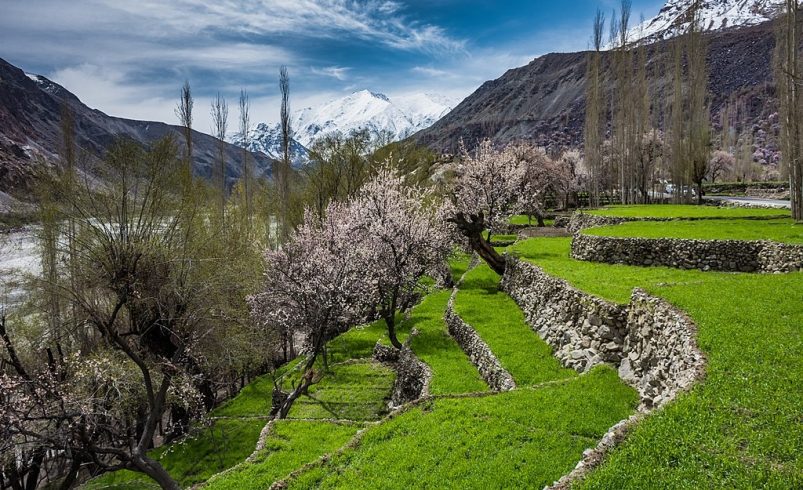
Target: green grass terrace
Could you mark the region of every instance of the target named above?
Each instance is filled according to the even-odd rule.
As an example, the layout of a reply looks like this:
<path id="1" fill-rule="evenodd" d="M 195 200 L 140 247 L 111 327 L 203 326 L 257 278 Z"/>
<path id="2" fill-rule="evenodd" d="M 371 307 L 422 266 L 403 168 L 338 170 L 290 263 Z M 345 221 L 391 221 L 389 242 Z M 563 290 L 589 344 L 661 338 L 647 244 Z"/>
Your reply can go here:
<path id="1" fill-rule="evenodd" d="M 722 206 L 675 205 L 617 205 L 586 211 L 589 214 L 604 216 L 631 218 L 693 219 L 716 219 L 739 218 L 776 218 L 791 217 L 791 211 L 782 209 L 756 208 L 728 207 Z"/>
<path id="2" fill-rule="evenodd" d="M 769 240 L 786 243 L 803 244 L 803 225 L 794 223 L 791 218 L 769 219 L 762 220 L 733 218 L 735 219 L 660 222 L 659 221 L 643 221 L 627 222 L 619 225 L 591 228 L 584 231 L 584 233 L 597 236 L 620 237 L 660 238 L 719 240 Z"/>

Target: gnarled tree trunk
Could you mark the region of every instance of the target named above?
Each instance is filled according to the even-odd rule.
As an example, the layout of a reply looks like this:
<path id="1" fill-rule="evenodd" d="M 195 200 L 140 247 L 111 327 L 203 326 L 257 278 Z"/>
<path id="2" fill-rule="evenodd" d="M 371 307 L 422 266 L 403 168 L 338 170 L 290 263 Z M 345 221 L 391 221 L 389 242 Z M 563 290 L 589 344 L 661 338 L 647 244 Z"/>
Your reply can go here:
<path id="1" fill-rule="evenodd" d="M 503 257 L 499 255 L 483 236 L 486 226 L 484 220 L 484 214 L 470 215 L 466 216 L 465 213 L 458 213 L 448 220 L 456 225 L 460 232 L 469 240 L 469 244 L 472 250 L 476 252 L 489 266 L 493 270 L 500 276 L 504 274 L 506 265 Z"/>

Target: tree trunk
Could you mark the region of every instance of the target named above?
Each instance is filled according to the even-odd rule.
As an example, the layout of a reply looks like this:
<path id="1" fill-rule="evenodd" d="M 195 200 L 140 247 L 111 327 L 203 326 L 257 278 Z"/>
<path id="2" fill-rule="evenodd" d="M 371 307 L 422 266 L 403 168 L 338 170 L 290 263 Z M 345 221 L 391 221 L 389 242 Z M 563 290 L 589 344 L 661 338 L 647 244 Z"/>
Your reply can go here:
<path id="1" fill-rule="evenodd" d="M 181 490 L 180 486 L 158 462 L 144 455 L 135 453 L 132 462 L 132 470 L 139 471 L 147 475 L 159 484 L 162 489 L 167 490 Z"/>
<path id="2" fill-rule="evenodd" d="M 302 379 L 302 383 L 290 393 L 282 405 L 277 415 L 277 419 L 286 419 L 293 404 L 303 393 L 307 392 L 307 391 L 313 380 L 313 372 L 308 369 Z"/>
<path id="3" fill-rule="evenodd" d="M 32 455 L 31 462 L 25 484 L 26 490 L 35 490 L 38 486 L 42 466 L 45 456 L 45 450 L 42 448 L 37 448 Z"/>
<path id="4" fill-rule="evenodd" d="M 506 266 L 504 258 L 497 253 L 482 236 L 485 229 L 484 218 L 483 212 L 476 215 L 471 215 L 467 218 L 464 213 L 459 213 L 448 220 L 456 225 L 462 234 L 468 238 L 470 247 L 500 276 L 504 274 Z"/>
<path id="5" fill-rule="evenodd" d="M 80 468 L 82 461 L 80 456 L 76 456 L 71 459 L 71 463 L 70 468 L 66 476 L 62 481 L 60 485 L 60 490 L 69 490 L 73 485 L 77 479 Z"/>
<path id="6" fill-rule="evenodd" d="M 398 340 L 395 325 L 395 312 L 391 312 L 391 314 L 385 315 L 384 319 L 386 323 L 388 330 L 388 335 L 390 340 L 392 344 L 396 349 L 400 349 L 403 347 L 401 342 Z"/>

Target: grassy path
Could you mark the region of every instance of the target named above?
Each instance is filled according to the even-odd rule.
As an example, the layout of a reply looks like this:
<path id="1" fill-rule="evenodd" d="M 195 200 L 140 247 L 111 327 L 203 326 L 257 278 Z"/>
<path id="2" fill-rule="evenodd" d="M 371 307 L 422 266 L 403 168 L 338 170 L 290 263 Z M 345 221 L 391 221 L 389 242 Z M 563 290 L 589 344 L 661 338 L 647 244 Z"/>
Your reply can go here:
<path id="1" fill-rule="evenodd" d="M 532 385 L 555 379 L 559 379 L 576 376 L 577 372 L 562 367 L 559 362 L 552 354 L 551 347 L 542 340 L 525 321 L 524 316 L 516 303 L 498 288 L 500 278 L 488 266 L 483 264 L 468 272 L 456 298 L 455 307 L 458 314 L 477 331 L 519 386 Z"/>
<path id="2" fill-rule="evenodd" d="M 447 331 L 443 318 L 451 291 L 438 291 L 429 295 L 412 312 L 409 322 L 410 326 L 417 329 L 420 334 L 412 339 L 411 348 L 421 360 L 431 367 L 433 375 L 430 385 L 430 393 L 434 395 L 457 393 L 467 393 L 485 391 L 488 387 L 473 364 Z"/>
<path id="3" fill-rule="evenodd" d="M 736 274 L 584 263 L 569 258 L 570 239 L 532 239 L 513 247 L 515 252 L 545 269 L 548 273 L 565 278 L 578 288 L 618 302 L 627 302 L 631 288 L 638 286 L 668 300 L 688 313 L 699 326 L 698 343 L 709 359 L 706 379 L 692 391 L 642 423 L 581 488 L 618 489 L 643 488 L 646 481 L 654 488 L 803 488 L 803 392 L 799 386 L 803 368 L 803 273 L 776 275 Z"/>

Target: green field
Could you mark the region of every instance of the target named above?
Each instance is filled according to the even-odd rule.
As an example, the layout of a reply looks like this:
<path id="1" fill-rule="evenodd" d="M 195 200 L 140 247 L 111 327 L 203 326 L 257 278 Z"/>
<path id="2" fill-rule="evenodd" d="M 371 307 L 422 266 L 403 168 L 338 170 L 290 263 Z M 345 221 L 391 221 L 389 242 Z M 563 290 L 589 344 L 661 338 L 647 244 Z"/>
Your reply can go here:
<path id="1" fill-rule="evenodd" d="M 709 206 L 686 205 L 616 205 L 599 209 L 587 211 L 588 214 L 603 216 L 645 218 L 756 218 L 779 217 L 790 217 L 791 211 L 782 209 L 771 209 Z"/>
<path id="2" fill-rule="evenodd" d="M 803 225 L 794 223 L 791 218 L 758 220 L 736 219 L 658 222 L 642 221 L 624 223 L 619 225 L 587 229 L 584 233 L 591 235 L 617 237 L 666 238 L 736 240 L 769 240 L 787 243 L 803 244 Z"/>
<path id="3" fill-rule="evenodd" d="M 275 423 L 266 441 L 265 448 L 257 454 L 253 461 L 240 464 L 229 471 L 212 479 L 203 487 L 212 490 L 263 490 L 269 488 L 274 481 L 287 476 L 292 472 L 328 453 L 335 451 L 347 443 L 362 426 L 321 422 L 283 420 Z"/>
<path id="4" fill-rule="evenodd" d="M 241 462 L 253 452 L 260 433 L 266 422 L 262 419 L 222 419 L 216 420 L 210 428 L 197 429 L 195 436 L 178 443 L 160 448 L 152 452 L 151 456 L 160 461 L 167 471 L 185 488 L 205 481 L 215 474 L 232 467 Z M 89 482 L 82 487 L 88 489 L 119 489 L 160 488 L 150 478 L 140 473 L 123 470 L 104 475 Z"/>
<path id="5" fill-rule="evenodd" d="M 509 219 L 509 223 L 515 225 L 520 225 L 537 226 L 537 220 L 535 216 L 529 217 L 526 215 L 514 215 Z M 545 219 L 544 222 L 546 226 L 552 226 L 554 223 L 554 219 Z"/>
<path id="6" fill-rule="evenodd" d="M 411 347 L 418 357 L 430 367 L 433 375 L 430 385 L 430 392 L 435 395 L 454 393 L 467 393 L 485 391 L 489 389 L 475 367 L 447 331 L 443 319 L 444 314 L 451 291 L 439 291 L 431 294 L 412 311 L 409 323 L 420 333 L 412 340 Z"/>
<path id="7" fill-rule="evenodd" d="M 499 289 L 499 277 L 484 263 L 468 273 L 456 299 L 456 310 L 463 320 L 472 325 L 491 349 L 502 365 L 513 377 L 518 386 L 531 385 L 551 380 L 577 376 L 575 371 L 561 367 L 560 363 L 552 354 L 551 349 L 525 322 L 523 313 L 512 299 Z"/>
<path id="8" fill-rule="evenodd" d="M 549 273 L 566 279 L 578 288 L 617 302 L 626 302 L 633 287 L 640 287 L 668 300 L 688 313 L 699 326 L 698 342 L 709 361 L 706 379 L 688 395 L 683 396 L 642 423 L 581 488 L 644 488 L 647 481 L 652 488 L 803 488 L 803 398 L 799 386 L 803 360 L 803 273 L 778 275 L 736 274 L 586 263 L 569 258 L 570 239 L 530 239 L 514 247 L 516 252 L 545 269 Z"/>
<path id="9" fill-rule="evenodd" d="M 631 414 L 638 401 L 636 393 L 621 382 L 613 369 L 601 367 L 587 374 L 536 389 L 521 389 L 482 398 L 440 399 L 413 409 L 383 424 L 369 429 L 357 447 L 349 449 L 326 464 L 305 472 L 289 486 L 295 489 L 324 488 L 375 488 L 380 489 L 441 488 L 543 488 L 574 467 L 585 449 L 594 445 L 610 426 Z"/>

